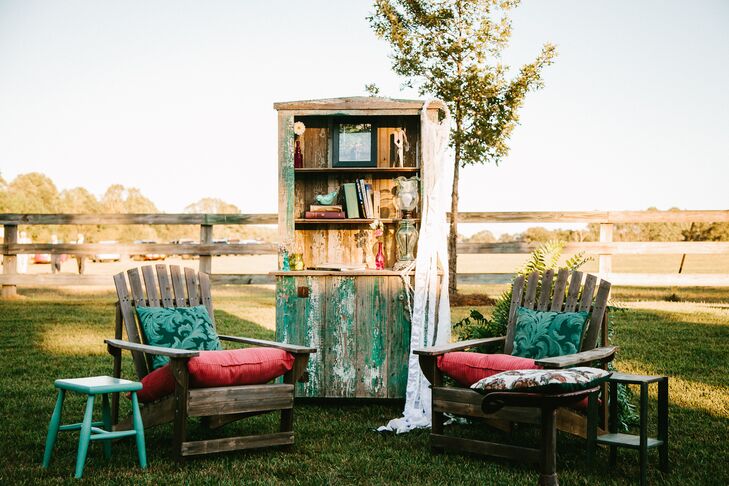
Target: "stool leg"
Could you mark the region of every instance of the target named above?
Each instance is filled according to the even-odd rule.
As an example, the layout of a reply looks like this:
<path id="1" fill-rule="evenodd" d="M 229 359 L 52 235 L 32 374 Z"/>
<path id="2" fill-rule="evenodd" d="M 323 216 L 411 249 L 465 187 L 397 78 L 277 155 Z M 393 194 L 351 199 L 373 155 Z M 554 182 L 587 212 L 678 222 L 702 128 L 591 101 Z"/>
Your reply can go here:
<path id="1" fill-rule="evenodd" d="M 112 431 L 112 422 L 110 405 L 108 393 L 107 395 L 106 393 L 102 395 L 102 418 L 104 426 L 104 430 L 108 432 Z M 104 440 L 103 445 L 104 455 L 106 459 L 110 459 L 112 451 L 112 440 Z"/>
<path id="2" fill-rule="evenodd" d="M 640 388 L 640 424 L 639 451 L 640 473 L 640 482 L 641 486 L 645 486 L 647 483 L 647 460 L 648 452 L 647 448 L 648 430 L 647 424 L 648 420 L 648 383 L 641 383 Z"/>
<path id="3" fill-rule="evenodd" d="M 87 454 L 90 441 L 91 425 L 93 418 L 94 395 L 89 393 L 87 400 L 86 408 L 80 434 L 75 473 L 75 478 L 80 479 L 82 475 Z"/>
<path id="4" fill-rule="evenodd" d="M 143 469 L 147 467 L 146 451 L 144 433 L 144 427 L 139 409 L 138 400 L 136 392 L 132 392 L 133 425 L 136 433 L 136 441 L 140 466 Z"/>
<path id="5" fill-rule="evenodd" d="M 53 448 L 58 434 L 62 413 L 63 403 L 65 396 L 65 390 L 59 388 L 56 404 L 50 420 L 46 442 L 43 461 L 43 468 L 47 468 L 49 466 L 52 455 Z"/>
<path id="6" fill-rule="evenodd" d="M 660 465 L 660 469 L 664 472 L 669 473 L 668 444 L 668 429 L 669 425 L 668 412 L 668 376 L 658 383 L 658 416 L 659 420 L 658 439 L 664 443 L 659 447 Z"/>

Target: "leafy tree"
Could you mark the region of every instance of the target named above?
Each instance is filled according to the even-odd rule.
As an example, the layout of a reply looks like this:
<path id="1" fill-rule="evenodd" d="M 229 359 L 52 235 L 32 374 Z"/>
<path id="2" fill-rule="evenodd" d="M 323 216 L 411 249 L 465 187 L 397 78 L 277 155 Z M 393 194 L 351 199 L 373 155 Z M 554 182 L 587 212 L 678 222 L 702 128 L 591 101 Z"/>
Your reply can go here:
<path id="1" fill-rule="evenodd" d="M 368 19 L 376 35 L 390 43 L 393 71 L 407 78 L 406 85 L 417 88 L 422 95 L 432 95 L 446 102 L 453 118 L 451 141 L 455 154 L 449 244 L 450 290 L 456 292 L 456 257 L 459 171 L 462 166 L 491 162 L 498 163 L 509 151 L 508 140 L 519 119 L 518 112 L 528 92 L 542 86 L 541 71 L 551 63 L 557 52 L 553 45 L 545 44 L 535 60 L 523 66 L 513 78 L 507 79 L 508 67 L 501 62 L 501 52 L 507 45 L 512 31 L 507 12 L 518 5 L 519 0 L 374 0 L 374 12 Z"/>
<path id="2" fill-rule="evenodd" d="M 230 214 L 238 214 L 241 212 L 239 208 L 234 205 L 217 198 L 204 198 L 185 207 L 185 211 L 189 213 L 207 213 Z"/>
<path id="3" fill-rule="evenodd" d="M 469 238 L 464 241 L 471 243 L 492 243 L 496 241 L 496 239 L 492 232 L 487 230 L 483 230 L 473 235 Z"/>

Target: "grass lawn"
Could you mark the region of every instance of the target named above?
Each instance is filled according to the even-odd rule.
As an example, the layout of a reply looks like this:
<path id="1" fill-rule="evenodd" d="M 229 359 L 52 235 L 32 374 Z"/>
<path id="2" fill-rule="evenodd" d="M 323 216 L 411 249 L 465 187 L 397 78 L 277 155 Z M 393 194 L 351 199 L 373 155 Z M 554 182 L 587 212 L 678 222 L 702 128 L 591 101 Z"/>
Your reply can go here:
<path id="1" fill-rule="evenodd" d="M 104 461 L 100 445 L 91 446 L 83 482 L 143 483 L 350 484 L 536 484 L 536 468 L 495 459 L 449 453 L 435 456 L 429 452 L 427 430 L 398 436 L 376 433 L 374 428 L 399 415 L 401 404 L 303 403 L 296 407 L 296 444 L 292 449 L 234 453 L 175 462 L 170 449 L 171 425 L 148 430 L 147 445 L 150 468 L 144 472 L 138 470 L 132 439 L 115 443 L 111 461 Z M 657 452 L 651 451 L 649 476 L 652 483 L 684 485 L 729 483 L 729 289 L 615 289 L 614 299 L 626 309 L 615 314 L 615 341 L 621 348 L 616 365 L 622 372 L 670 374 L 670 459 L 673 473 L 664 477 L 657 469 Z M 50 470 L 40 469 L 47 425 L 55 398 L 52 382 L 56 378 L 111 373 L 111 361 L 101 341 L 113 334 L 114 298 L 110 291 L 25 290 L 20 300 L 0 301 L 0 398 L 1 435 L 0 484 L 71 483 L 77 444 L 76 433 L 60 433 Z M 216 289 L 216 317 L 221 332 L 272 338 L 273 292 L 270 287 L 242 286 Z M 617 469 L 608 468 L 606 450 L 601 450 L 592 469 L 584 464 L 584 442 L 562 434 L 558 438 L 558 470 L 562 484 L 634 484 L 638 474 L 637 452 L 621 450 Z M 80 421 L 83 411 L 82 398 L 70 394 L 66 401 L 64 422 Z M 251 428 L 274 428 L 276 421 L 272 415 L 230 426 L 242 433 Z M 456 433 L 488 435 L 498 439 L 499 434 L 481 426 L 458 427 Z M 535 437 L 532 429 L 520 430 L 516 438 L 527 442 Z M 682 302 L 664 302 L 665 296 L 675 292 Z M 133 377 L 128 354 L 124 374 Z M 454 309 L 454 316 L 466 315 L 468 308 Z M 651 412 L 655 413 L 655 395 L 652 391 Z M 192 436 L 203 432 L 193 427 Z"/>

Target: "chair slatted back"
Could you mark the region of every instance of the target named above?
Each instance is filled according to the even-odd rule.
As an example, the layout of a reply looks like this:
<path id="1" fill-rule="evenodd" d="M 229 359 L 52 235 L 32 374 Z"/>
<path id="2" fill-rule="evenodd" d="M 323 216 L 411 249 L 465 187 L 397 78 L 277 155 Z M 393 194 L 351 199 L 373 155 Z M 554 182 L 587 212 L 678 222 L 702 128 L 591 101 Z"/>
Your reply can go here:
<path id="1" fill-rule="evenodd" d="M 144 335 L 135 308 L 139 306 L 158 307 L 187 307 L 205 304 L 214 326 L 215 325 L 209 275 L 186 267 L 183 272 L 179 266 L 159 264 L 154 267 L 150 265 L 142 267 L 140 277 L 140 269 L 136 268 L 114 275 L 114 281 L 117 292 L 119 312 L 117 312 L 116 335 L 121 336 L 123 327 L 130 342 L 145 343 Z M 151 356 L 132 351 L 132 355 L 137 375 L 141 379 L 151 371 Z"/>
<path id="2" fill-rule="evenodd" d="M 600 338 L 600 346 L 607 346 L 606 312 L 611 284 L 603 279 L 599 283 L 596 276 L 589 274 L 583 277 L 583 273 L 578 271 L 570 272 L 566 269 L 560 269 L 555 279 L 554 270 L 546 270 L 540 281 L 538 272 L 533 272 L 526 277 L 521 275 L 514 280 L 504 352 L 509 355 L 513 350 L 517 311 L 520 306 L 534 310 L 547 310 L 559 312 L 587 311 L 591 313 L 581 341 L 581 351 L 595 349 Z"/>

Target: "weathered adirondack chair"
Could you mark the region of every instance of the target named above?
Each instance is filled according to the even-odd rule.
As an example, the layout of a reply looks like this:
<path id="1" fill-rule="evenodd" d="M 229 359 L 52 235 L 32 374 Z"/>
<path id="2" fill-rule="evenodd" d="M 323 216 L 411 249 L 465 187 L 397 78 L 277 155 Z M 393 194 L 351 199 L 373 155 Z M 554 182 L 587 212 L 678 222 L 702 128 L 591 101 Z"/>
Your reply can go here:
<path id="1" fill-rule="evenodd" d="M 114 377 L 120 377 L 122 349 L 131 351 L 137 375 L 140 380 L 152 370 L 151 359 L 154 354 L 168 356 L 175 383 L 175 393 L 141 407 L 141 415 L 146 428 L 174 421 L 174 449 L 178 457 L 260 447 L 294 444 L 293 423 L 294 384 L 304 375 L 309 355 L 316 349 L 306 347 L 241 337 L 219 335 L 219 340 L 282 349 L 292 354 L 295 359 L 292 370 L 284 375 L 283 383 L 193 389 L 189 387 L 188 360 L 199 352 L 144 345 L 135 306 L 166 307 L 181 307 L 205 305 L 214 325 L 214 318 L 210 280 L 207 274 L 187 268 L 182 272 L 179 266 L 159 265 L 141 267 L 146 293 L 143 289 L 139 269 L 135 268 L 128 271 L 129 286 L 123 272 L 114 276 L 117 295 L 115 339 L 105 340 L 109 352 L 114 358 Z M 281 411 L 280 430 L 276 433 L 187 442 L 187 430 L 188 417 L 202 417 L 209 428 L 216 428 L 239 419 L 273 411 Z M 130 428 L 131 420 L 118 424 L 119 396 L 113 396 L 112 418 L 116 431 Z M 122 327 L 126 330 L 128 341 L 122 340 Z"/>
<path id="2" fill-rule="evenodd" d="M 510 355 L 513 349 L 517 309 L 521 306 L 531 309 L 558 311 L 591 311 L 587 327 L 582 339 L 580 352 L 570 355 L 535 360 L 537 364 L 545 368 L 567 368 L 577 366 L 594 366 L 603 368 L 614 358 L 617 348 L 608 345 L 607 318 L 607 305 L 611 284 L 603 279 L 597 287 L 597 277 L 588 273 L 582 286 L 583 273 L 576 271 L 570 275 L 568 270 L 560 269 L 555 281 L 553 270 L 546 271 L 540 283 L 537 271 L 530 274 L 525 286 L 525 278 L 521 276 L 515 278 L 506 336 L 465 341 L 416 350 L 422 371 L 432 386 L 432 416 L 431 447 L 435 452 L 447 448 L 524 460 L 523 449 L 518 447 L 504 448 L 494 447 L 493 443 L 444 435 L 444 413 L 484 419 L 490 424 L 503 430 L 510 430 L 511 422 L 543 424 L 542 407 L 505 406 L 494 412 L 483 411 L 484 394 L 468 388 L 443 385 L 443 375 L 437 365 L 437 358 L 449 352 L 460 351 L 490 343 L 504 343 L 503 353 Z M 570 407 L 561 407 L 556 410 L 556 428 L 588 439 L 588 421 L 586 415 Z M 599 421 L 601 434 L 606 427 L 607 400 L 603 398 Z M 603 385 L 602 396 L 606 398 L 606 391 Z M 599 338 L 600 347 L 596 347 Z"/>

